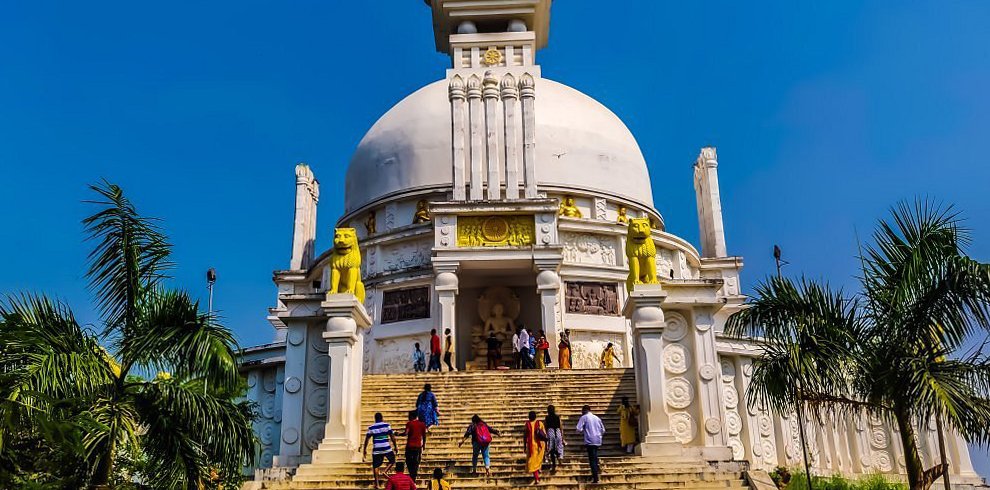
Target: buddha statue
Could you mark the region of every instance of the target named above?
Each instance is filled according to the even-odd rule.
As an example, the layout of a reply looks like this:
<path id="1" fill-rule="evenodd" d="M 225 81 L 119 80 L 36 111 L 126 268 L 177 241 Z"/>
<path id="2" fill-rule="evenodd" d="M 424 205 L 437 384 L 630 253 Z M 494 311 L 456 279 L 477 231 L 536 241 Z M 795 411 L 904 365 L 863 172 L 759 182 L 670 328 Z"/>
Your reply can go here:
<path id="1" fill-rule="evenodd" d="M 627 213 L 627 208 L 624 206 L 619 206 L 618 210 L 618 214 L 616 222 L 622 224 L 627 224 L 629 219 Z"/>
<path id="2" fill-rule="evenodd" d="M 485 321 L 484 330 L 488 332 L 502 333 L 515 332 L 515 326 L 512 319 L 504 316 L 504 305 L 497 303 L 492 306 L 491 314 Z"/>
<path id="3" fill-rule="evenodd" d="M 413 224 L 419 224 L 426 223 L 431 221 L 431 219 L 428 208 L 428 202 L 425 200 L 420 200 L 417 204 L 417 208 L 414 217 Z"/>
<path id="4" fill-rule="evenodd" d="M 567 196 L 563 200 L 560 206 L 559 211 L 559 216 L 577 218 L 581 218 L 582 216 L 580 209 L 575 205 L 575 201 L 573 197 Z"/>
<path id="5" fill-rule="evenodd" d="M 376 216 L 374 211 L 372 210 L 369 214 L 364 224 L 366 228 L 368 236 L 373 235 L 377 232 L 376 229 Z"/>

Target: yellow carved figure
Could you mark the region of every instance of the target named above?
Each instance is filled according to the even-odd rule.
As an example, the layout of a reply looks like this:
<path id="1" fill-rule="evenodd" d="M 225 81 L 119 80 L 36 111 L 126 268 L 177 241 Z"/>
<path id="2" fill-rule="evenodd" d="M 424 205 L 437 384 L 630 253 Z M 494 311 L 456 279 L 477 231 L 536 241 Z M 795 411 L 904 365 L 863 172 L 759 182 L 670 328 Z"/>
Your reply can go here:
<path id="1" fill-rule="evenodd" d="M 581 218 L 582 216 L 580 209 L 575 205 L 575 201 L 573 197 L 568 196 L 564 198 L 559 208 L 559 215 L 564 217 L 568 217 Z"/>
<path id="2" fill-rule="evenodd" d="M 656 248 L 652 237 L 651 224 L 649 218 L 634 218 L 629 220 L 626 245 L 625 249 L 629 265 L 629 273 L 627 281 L 627 289 L 631 292 L 636 284 L 659 284 L 656 269 Z"/>
<path id="3" fill-rule="evenodd" d="M 428 209 L 428 202 L 424 200 L 420 200 L 417 204 L 417 209 L 414 216 L 413 224 L 418 224 L 425 223 L 431 221 L 431 218 Z"/>
<path id="4" fill-rule="evenodd" d="M 369 214 L 365 222 L 365 227 L 369 236 L 373 235 L 377 232 L 376 227 L 376 216 L 374 211 L 372 210 Z"/>
<path id="5" fill-rule="evenodd" d="M 352 228 L 336 228 L 334 238 L 334 245 L 330 261 L 331 268 L 329 294 L 353 294 L 362 304 L 365 299 L 365 290 L 360 274 L 361 257 L 358 245 L 356 230 Z"/>
<path id="6" fill-rule="evenodd" d="M 627 224 L 629 220 L 627 213 L 627 208 L 624 206 L 620 206 L 618 209 L 617 223 Z"/>

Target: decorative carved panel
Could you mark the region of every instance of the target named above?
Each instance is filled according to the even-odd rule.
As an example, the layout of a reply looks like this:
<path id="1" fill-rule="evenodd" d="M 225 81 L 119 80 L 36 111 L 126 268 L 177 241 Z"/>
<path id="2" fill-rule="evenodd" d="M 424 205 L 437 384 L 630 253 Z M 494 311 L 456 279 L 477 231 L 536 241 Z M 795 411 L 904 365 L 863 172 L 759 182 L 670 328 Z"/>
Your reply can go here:
<path id="1" fill-rule="evenodd" d="M 563 254 L 563 260 L 570 263 L 596 265 L 616 266 L 616 240 L 611 237 L 569 232 L 562 232 L 559 237 L 564 247 Z"/>
<path id="2" fill-rule="evenodd" d="M 534 216 L 514 215 L 506 216 L 460 216 L 457 220 L 457 247 L 492 247 L 515 246 L 528 246 L 535 243 Z"/>
<path id="3" fill-rule="evenodd" d="M 566 313 L 571 313 L 595 315 L 610 315 L 615 316 L 619 315 L 617 283 L 579 282 L 567 282 L 565 290 Z"/>
<path id="4" fill-rule="evenodd" d="M 381 322 L 383 324 L 416 319 L 430 318 L 430 290 L 428 286 L 414 288 L 388 291 L 384 291 L 382 303 Z"/>

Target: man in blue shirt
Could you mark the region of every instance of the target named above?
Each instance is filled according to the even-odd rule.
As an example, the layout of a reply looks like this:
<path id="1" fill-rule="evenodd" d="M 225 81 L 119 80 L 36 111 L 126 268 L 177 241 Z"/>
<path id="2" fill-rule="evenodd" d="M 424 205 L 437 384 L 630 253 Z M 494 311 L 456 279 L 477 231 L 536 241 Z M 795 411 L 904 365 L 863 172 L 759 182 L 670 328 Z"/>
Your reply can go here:
<path id="1" fill-rule="evenodd" d="M 582 407 L 582 416 L 579 421 L 576 428 L 578 433 L 582 433 L 587 451 L 592 474 L 592 479 L 593 483 L 599 483 L 599 477 L 600 471 L 598 453 L 605 430 L 604 424 L 599 417 L 592 413 L 589 404 Z"/>
<path id="2" fill-rule="evenodd" d="M 379 488 L 379 482 L 380 468 L 387 458 L 388 464 L 380 473 L 387 477 L 396 461 L 394 449 L 397 445 L 394 434 L 390 424 L 384 422 L 382 413 L 376 413 L 374 417 L 376 422 L 368 428 L 362 451 L 363 460 L 366 460 L 368 443 L 373 440 L 373 465 L 374 485 L 376 489 Z"/>

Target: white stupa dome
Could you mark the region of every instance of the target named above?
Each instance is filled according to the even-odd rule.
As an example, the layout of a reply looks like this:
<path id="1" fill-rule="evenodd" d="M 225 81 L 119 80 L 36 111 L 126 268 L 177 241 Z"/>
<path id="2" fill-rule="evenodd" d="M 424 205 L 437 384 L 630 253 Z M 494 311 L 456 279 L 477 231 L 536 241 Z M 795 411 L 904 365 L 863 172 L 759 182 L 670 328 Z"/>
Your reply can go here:
<path id="1" fill-rule="evenodd" d="M 568 86 L 543 78 L 536 78 L 536 176 L 539 190 L 587 192 L 592 194 L 623 199 L 648 209 L 653 209 L 651 185 L 645 160 L 635 139 L 623 122 L 607 108 L 592 98 Z M 452 186 L 452 125 L 447 80 L 441 80 L 425 86 L 398 103 L 376 122 L 360 142 L 347 171 L 345 191 L 345 212 L 349 213 L 381 199 L 424 190 L 449 190 Z"/>

